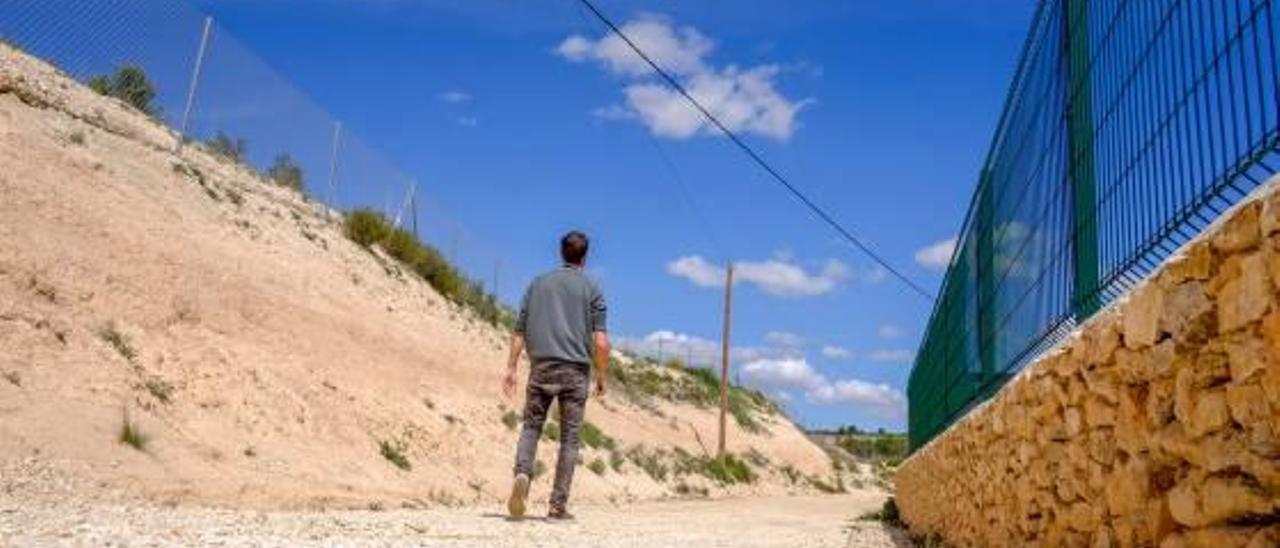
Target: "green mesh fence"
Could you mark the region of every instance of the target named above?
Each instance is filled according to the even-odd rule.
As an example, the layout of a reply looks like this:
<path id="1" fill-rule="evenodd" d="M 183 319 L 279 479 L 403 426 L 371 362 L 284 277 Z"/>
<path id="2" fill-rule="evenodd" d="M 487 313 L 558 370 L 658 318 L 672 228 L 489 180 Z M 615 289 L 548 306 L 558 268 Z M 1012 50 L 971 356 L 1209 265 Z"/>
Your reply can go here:
<path id="1" fill-rule="evenodd" d="M 1272 0 L 1044 0 L 1038 6 L 996 131 L 908 385 L 910 442 L 913 449 L 921 447 L 964 413 L 999 389 L 1015 372 L 1109 302 L 1130 289 L 1171 254 L 1280 167 L 1280 73 L 1276 27 L 1280 22 Z"/>

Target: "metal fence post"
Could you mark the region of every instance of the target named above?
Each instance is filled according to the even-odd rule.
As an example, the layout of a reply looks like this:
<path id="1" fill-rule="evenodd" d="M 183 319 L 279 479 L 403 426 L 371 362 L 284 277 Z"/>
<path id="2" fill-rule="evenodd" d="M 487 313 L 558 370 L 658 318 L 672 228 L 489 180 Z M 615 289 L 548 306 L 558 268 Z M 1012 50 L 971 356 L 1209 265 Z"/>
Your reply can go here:
<path id="1" fill-rule="evenodd" d="M 192 111 L 199 79 L 211 29 L 212 17 L 205 16 L 202 33 L 190 81 L 188 94 L 182 118 L 177 142 L 174 150 L 175 154 L 180 153 L 186 139 L 190 115 Z"/>
<path id="2" fill-rule="evenodd" d="M 987 386 L 994 376 L 998 354 L 996 350 L 997 330 L 995 319 L 998 313 L 994 305 L 997 292 L 995 274 L 996 240 L 995 211 L 995 195 L 990 168 L 986 166 L 981 173 L 979 183 L 979 197 L 977 227 L 977 278 L 978 348 L 980 356 L 980 374 L 975 387 L 975 392 Z"/>
<path id="3" fill-rule="evenodd" d="M 1099 268 L 1097 219 L 1096 180 L 1090 77 L 1091 58 L 1088 27 L 1089 0 L 1064 0 L 1064 37 L 1068 58 L 1067 119 L 1069 146 L 1069 170 L 1072 187 L 1074 282 L 1073 286 L 1072 307 L 1077 322 L 1083 322 L 1100 308 Z"/>
<path id="4" fill-rule="evenodd" d="M 340 121 L 334 122 L 334 132 L 332 144 L 331 161 L 328 182 L 328 206 L 325 211 L 327 221 L 330 215 L 330 211 L 336 207 L 336 180 L 338 161 L 338 156 L 342 125 Z"/>

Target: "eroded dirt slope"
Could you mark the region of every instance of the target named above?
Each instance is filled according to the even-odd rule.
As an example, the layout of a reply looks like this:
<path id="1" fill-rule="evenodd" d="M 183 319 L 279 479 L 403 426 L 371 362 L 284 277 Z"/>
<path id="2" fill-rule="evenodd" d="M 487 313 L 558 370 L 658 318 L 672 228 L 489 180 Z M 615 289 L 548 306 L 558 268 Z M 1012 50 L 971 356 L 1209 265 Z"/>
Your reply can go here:
<path id="1" fill-rule="evenodd" d="M 168 502 L 264 507 L 438 505 L 494 501 L 506 486 L 515 434 L 501 419 L 507 406 L 497 391 L 505 336 L 445 300 L 429 286 L 342 237 L 338 217 L 328 222 L 320 208 L 290 191 L 265 183 L 254 172 L 190 147 L 176 157 L 173 133 L 114 100 L 98 96 L 39 61 L 0 44 L 0 380 L 0 462 L 38 462 L 106 489 Z M 731 429 L 730 450 L 764 457 L 754 467 L 758 482 L 725 488 L 698 474 L 657 480 L 625 454 L 637 445 L 703 455 L 701 440 L 714 440 L 715 416 L 710 410 L 664 402 L 647 411 L 617 395 L 589 404 L 588 419 L 617 441 L 615 450 L 588 449 L 584 461 L 622 459 L 626 463 L 598 474 L 579 468 L 574 494 L 579 500 L 620 502 L 708 490 L 711 495 L 813 492 L 795 473 L 822 478 L 832 473 L 829 459 L 782 416 L 762 417 L 767 430 L 757 435 Z M 126 416 L 148 440 L 142 452 L 117 441 Z M 380 441 L 401 449 L 411 468 L 403 471 L 380 455 Z M 544 442 L 540 459 L 552 463 L 552 447 Z M 547 481 L 535 484 L 534 498 L 544 498 Z"/>

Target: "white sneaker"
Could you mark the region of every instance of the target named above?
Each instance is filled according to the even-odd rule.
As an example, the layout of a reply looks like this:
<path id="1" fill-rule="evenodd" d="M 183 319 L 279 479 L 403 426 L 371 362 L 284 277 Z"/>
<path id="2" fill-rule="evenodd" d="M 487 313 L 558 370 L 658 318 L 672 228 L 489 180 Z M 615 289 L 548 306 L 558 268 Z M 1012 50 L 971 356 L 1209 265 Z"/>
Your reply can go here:
<path id="1" fill-rule="evenodd" d="M 526 501 L 530 484 L 530 479 L 528 475 L 524 474 L 517 474 L 514 480 L 511 493 L 508 502 L 508 509 L 511 517 L 522 517 L 526 509 Z"/>

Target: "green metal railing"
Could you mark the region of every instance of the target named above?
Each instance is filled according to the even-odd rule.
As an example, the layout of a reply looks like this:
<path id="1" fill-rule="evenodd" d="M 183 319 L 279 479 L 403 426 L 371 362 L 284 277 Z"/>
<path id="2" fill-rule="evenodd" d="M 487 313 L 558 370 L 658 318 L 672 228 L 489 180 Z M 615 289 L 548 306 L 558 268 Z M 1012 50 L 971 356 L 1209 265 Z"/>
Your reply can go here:
<path id="1" fill-rule="evenodd" d="M 1277 58 L 1280 19 L 1273 0 L 1042 0 L 1037 9 L 1007 99 L 908 385 L 910 444 L 918 449 L 979 402 L 995 393 L 1017 370 L 1159 266 L 1162 261 L 1280 168 L 1280 68 Z"/>

